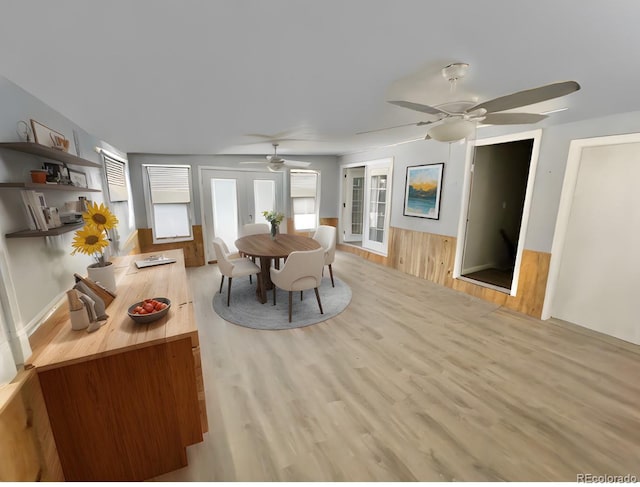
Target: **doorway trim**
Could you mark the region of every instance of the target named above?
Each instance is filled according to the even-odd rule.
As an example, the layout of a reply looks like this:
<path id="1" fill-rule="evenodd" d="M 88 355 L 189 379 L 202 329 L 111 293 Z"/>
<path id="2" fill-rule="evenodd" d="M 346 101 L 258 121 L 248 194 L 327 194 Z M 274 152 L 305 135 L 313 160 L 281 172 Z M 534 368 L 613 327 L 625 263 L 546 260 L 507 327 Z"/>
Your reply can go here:
<path id="1" fill-rule="evenodd" d="M 250 168 L 229 166 L 222 166 L 200 165 L 198 169 L 197 173 L 200 209 L 200 220 L 202 228 L 203 239 L 206 238 L 207 231 L 205 215 L 204 186 L 203 171 L 208 170 L 247 172 L 257 172 L 269 174 L 274 174 L 267 169 Z M 280 202 L 286 213 L 288 207 L 286 204 L 289 192 L 288 179 L 286 176 L 287 170 L 281 171 L 283 180 L 283 189 Z M 213 261 L 213 256 L 208 255 L 208 245 L 203 241 L 205 256 L 205 262 Z"/>
<path id="2" fill-rule="evenodd" d="M 640 142 L 640 133 L 632 133 L 572 140 L 570 144 L 565 173 L 552 243 L 550 263 L 541 319 L 545 320 L 551 318 L 554 298 L 556 293 L 566 236 L 572 204 L 582 158 L 582 152 L 584 148 L 611 145 L 619 145 Z"/>
<path id="3" fill-rule="evenodd" d="M 463 184 L 462 201 L 457 235 L 456 252 L 454 262 L 453 279 L 461 279 L 462 261 L 467 227 L 466 223 L 468 217 L 471 193 L 471 182 L 473 175 L 473 168 L 475 147 L 518 141 L 526 139 L 533 139 L 531 158 L 523 208 L 512 283 L 509 294 L 513 297 L 517 295 L 519 276 L 532 201 L 533 190 L 537 168 L 542 132 L 542 128 L 529 131 L 481 139 L 470 141 L 467 145 L 465 164 L 465 175 Z M 487 287 L 492 287 L 478 281 L 472 281 L 480 286 Z"/>
<path id="4" fill-rule="evenodd" d="M 388 255 L 389 235 L 391 227 L 393 188 L 393 181 L 394 163 L 396 159 L 392 156 L 375 159 L 348 163 L 339 165 L 339 207 L 338 230 L 338 236 L 337 243 L 351 247 L 363 249 L 370 253 L 387 257 Z M 388 172 L 389 176 L 388 181 L 388 200 L 387 216 L 385 226 L 385 237 L 386 245 L 384 251 L 354 245 L 350 242 L 345 242 L 343 237 L 344 225 L 344 220 L 343 215 L 346 201 L 344 193 L 345 189 L 345 169 L 359 167 L 365 167 L 365 202 L 367 197 L 366 193 L 367 185 L 367 168 L 373 166 L 385 164 L 386 162 L 389 168 Z M 365 216 L 367 209 L 364 208 Z"/>

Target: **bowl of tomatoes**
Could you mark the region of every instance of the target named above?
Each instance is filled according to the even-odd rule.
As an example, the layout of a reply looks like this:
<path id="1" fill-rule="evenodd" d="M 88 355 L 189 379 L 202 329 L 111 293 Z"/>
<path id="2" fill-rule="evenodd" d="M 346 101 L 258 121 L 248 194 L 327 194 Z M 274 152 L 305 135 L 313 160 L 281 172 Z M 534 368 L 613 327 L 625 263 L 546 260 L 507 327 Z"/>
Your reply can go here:
<path id="1" fill-rule="evenodd" d="M 139 323 L 149 323 L 157 320 L 165 316 L 169 311 L 171 304 L 169 299 L 161 297 L 146 299 L 140 302 L 136 303 L 129 307 L 128 314 L 133 320 Z"/>

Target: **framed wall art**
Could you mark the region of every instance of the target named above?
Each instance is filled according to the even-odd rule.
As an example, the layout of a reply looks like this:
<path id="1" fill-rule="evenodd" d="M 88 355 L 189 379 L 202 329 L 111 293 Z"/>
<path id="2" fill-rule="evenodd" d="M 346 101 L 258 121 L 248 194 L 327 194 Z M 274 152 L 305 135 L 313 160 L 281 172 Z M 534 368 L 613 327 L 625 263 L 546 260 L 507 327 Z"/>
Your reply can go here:
<path id="1" fill-rule="evenodd" d="M 84 188 L 88 188 L 87 177 L 85 173 L 76 170 L 68 169 L 70 180 L 73 185 L 77 187 Z"/>
<path id="2" fill-rule="evenodd" d="M 432 219 L 439 219 L 444 163 L 438 163 L 434 164 L 407 166 L 405 194 L 403 215 L 408 216 Z"/>
<path id="3" fill-rule="evenodd" d="M 64 135 L 32 119 L 30 121 L 34 138 L 36 143 L 44 146 L 67 151 L 69 146 L 69 142 Z"/>

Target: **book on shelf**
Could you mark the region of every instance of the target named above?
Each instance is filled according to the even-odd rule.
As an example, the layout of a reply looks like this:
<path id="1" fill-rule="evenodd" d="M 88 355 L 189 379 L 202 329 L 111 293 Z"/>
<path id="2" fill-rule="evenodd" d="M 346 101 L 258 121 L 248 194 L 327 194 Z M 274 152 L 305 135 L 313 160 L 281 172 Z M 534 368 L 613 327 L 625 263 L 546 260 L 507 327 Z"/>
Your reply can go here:
<path id="1" fill-rule="evenodd" d="M 38 225 L 35 214 L 34 210 L 31 206 L 27 192 L 28 191 L 21 191 L 21 195 L 27 218 L 28 224 L 30 230 L 38 230 Z"/>
<path id="2" fill-rule="evenodd" d="M 46 231 L 49 229 L 41 203 L 44 199 L 44 197 L 40 198 L 36 192 L 32 190 L 22 190 L 22 198 L 27 214 L 30 229 L 33 230 Z"/>

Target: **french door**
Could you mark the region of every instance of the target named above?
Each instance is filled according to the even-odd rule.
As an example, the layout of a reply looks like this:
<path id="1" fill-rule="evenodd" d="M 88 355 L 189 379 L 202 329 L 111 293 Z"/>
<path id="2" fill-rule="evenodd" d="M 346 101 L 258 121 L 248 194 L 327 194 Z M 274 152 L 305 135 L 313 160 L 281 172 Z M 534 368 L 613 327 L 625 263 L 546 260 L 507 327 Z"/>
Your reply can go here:
<path id="1" fill-rule="evenodd" d="M 213 238 L 218 237 L 225 241 L 231 252 L 236 252 L 234 242 L 241 234 L 242 226 L 249 223 L 267 223 L 261 212 L 274 210 L 285 213 L 284 194 L 284 172 L 278 173 L 258 171 L 225 170 L 202 168 L 201 173 L 203 211 L 207 256 L 209 260 L 215 259 L 215 253 L 212 242 Z"/>
<path id="2" fill-rule="evenodd" d="M 379 163 L 373 163 L 366 166 L 365 189 L 365 212 L 363 238 L 363 247 L 387 254 L 387 245 L 390 214 L 390 189 L 391 167 L 389 161 L 384 161 Z"/>
<path id="3" fill-rule="evenodd" d="M 360 242 L 363 248 L 375 251 L 383 254 L 387 253 L 390 218 L 392 158 L 365 162 L 360 165 L 348 167 L 343 167 L 343 172 L 345 185 L 343 193 L 342 232 L 342 238 L 344 242 L 356 244 Z"/>
<path id="4" fill-rule="evenodd" d="M 344 242 L 361 242 L 363 238 L 364 216 L 364 191 L 365 171 L 364 167 L 355 167 L 346 169 L 346 181 L 345 208 L 349 210 L 344 212 Z"/>

